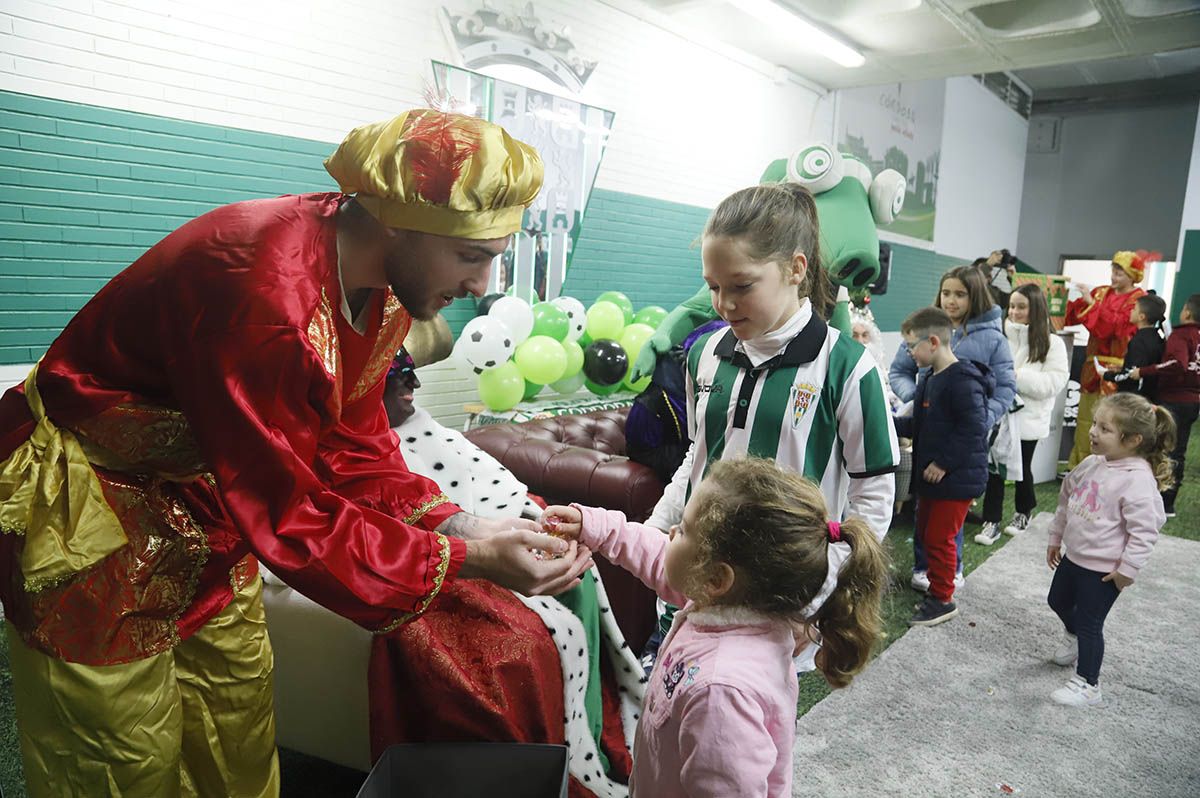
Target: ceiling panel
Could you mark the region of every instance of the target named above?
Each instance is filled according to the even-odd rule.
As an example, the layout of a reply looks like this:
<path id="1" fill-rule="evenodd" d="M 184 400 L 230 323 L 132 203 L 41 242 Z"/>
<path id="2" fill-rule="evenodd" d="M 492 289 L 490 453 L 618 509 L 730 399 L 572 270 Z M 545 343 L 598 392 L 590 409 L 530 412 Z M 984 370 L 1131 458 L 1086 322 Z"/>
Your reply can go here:
<path id="1" fill-rule="evenodd" d="M 664 14 L 674 29 L 697 31 L 788 69 L 796 75 L 831 89 L 905 80 L 988 72 L 1015 71 L 1034 88 L 1126 81 L 1200 73 L 1200 0 L 911 0 L 777 0 L 863 52 L 866 63 L 850 70 L 789 42 L 776 30 L 734 9 L 726 0 L 633 0 Z M 1115 62 L 1096 65 L 1092 71 L 1039 71 L 1070 64 L 1102 60 Z"/>

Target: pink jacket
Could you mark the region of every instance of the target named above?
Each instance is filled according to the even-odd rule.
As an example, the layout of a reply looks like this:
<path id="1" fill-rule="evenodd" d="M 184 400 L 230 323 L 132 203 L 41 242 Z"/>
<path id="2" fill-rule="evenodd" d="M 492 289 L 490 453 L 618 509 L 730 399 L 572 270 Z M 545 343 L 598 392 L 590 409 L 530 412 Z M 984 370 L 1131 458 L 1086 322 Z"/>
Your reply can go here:
<path id="1" fill-rule="evenodd" d="M 630 522 L 619 512 L 579 506 L 583 514 L 582 543 L 633 573 L 666 600 L 681 607 L 662 646 L 647 688 L 642 715 L 636 731 L 630 793 L 645 798 L 790 797 L 798 686 L 792 660 L 794 640 L 790 624 L 744 608 L 718 607 L 699 609 L 667 584 L 664 565 L 669 536 L 654 528 Z"/>
<path id="2" fill-rule="evenodd" d="M 1147 560 L 1166 519 L 1162 502 L 1153 473 L 1147 461 L 1139 457 L 1128 457 L 1110 461 L 1099 455 L 1091 455 L 1082 461 L 1064 480 L 1056 513 L 1050 529 L 1049 546 L 1065 545 L 1066 555 L 1073 563 L 1087 569 L 1107 573 L 1115 570 L 1133 580 Z"/>

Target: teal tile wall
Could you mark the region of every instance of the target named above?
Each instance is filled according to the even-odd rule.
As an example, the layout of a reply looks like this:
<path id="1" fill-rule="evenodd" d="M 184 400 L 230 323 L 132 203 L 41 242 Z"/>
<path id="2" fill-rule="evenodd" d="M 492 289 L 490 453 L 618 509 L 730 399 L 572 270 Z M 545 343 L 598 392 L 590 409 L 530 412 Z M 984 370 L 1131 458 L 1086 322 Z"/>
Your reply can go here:
<path id="1" fill-rule="evenodd" d="M 244 199 L 335 188 L 320 163 L 334 149 L 331 143 L 234 129 L 0 91 L 0 309 L 0 363 L 30 363 L 38 358 L 70 318 L 105 282 L 178 225 L 217 206 Z M 621 290 L 639 307 L 655 303 L 671 309 L 701 286 L 699 248 L 695 245 L 710 209 L 597 188 L 591 196 L 564 292 L 589 305 L 603 290 Z M 941 272 L 960 261 L 928 251 L 896 245 L 893 250 L 893 272 L 888 294 L 874 298 L 871 306 L 882 329 L 897 329 L 905 314 L 931 301 Z M 445 314 L 456 333 L 474 313 L 474 300 L 457 301 Z"/>
<path id="2" fill-rule="evenodd" d="M 104 283 L 175 227 L 219 205 L 251 198 L 336 188 L 320 164 L 333 148 L 329 143 L 259 133 L 0 91 L 0 269 L 0 363 L 27 363 L 35 361 L 73 315 Z"/>

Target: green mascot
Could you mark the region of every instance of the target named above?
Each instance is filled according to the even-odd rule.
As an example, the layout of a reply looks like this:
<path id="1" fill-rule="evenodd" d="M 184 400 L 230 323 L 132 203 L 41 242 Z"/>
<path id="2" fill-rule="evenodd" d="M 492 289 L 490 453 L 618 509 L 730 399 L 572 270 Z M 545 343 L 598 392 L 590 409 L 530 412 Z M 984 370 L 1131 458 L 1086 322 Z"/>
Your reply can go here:
<path id="1" fill-rule="evenodd" d="M 835 328 L 850 333 L 848 288 L 861 288 L 873 282 L 880 272 L 877 226 L 891 223 L 904 205 L 906 185 L 905 176 L 887 168 L 873 178 L 867 165 L 852 155 L 839 152 L 826 144 L 813 144 L 802 148 L 790 157 L 773 161 L 761 176 L 760 183 L 794 182 L 808 188 L 813 195 L 818 212 L 822 261 L 832 282 L 839 286 L 837 304 L 829 323 Z M 658 357 L 680 343 L 698 326 L 716 318 L 707 286 L 703 286 L 699 292 L 675 308 L 662 322 L 639 354 L 629 379 L 633 381 L 652 374 Z"/>

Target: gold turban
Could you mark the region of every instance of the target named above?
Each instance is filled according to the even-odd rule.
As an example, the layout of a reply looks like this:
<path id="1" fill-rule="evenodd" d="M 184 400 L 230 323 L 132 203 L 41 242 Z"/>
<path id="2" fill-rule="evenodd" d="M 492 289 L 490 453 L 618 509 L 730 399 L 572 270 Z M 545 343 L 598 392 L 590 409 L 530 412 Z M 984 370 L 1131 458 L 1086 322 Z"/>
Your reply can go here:
<path id="1" fill-rule="evenodd" d="M 543 180 L 543 162 L 534 148 L 509 136 L 503 128 L 480 118 L 419 108 L 384 122 L 365 125 L 352 130 L 324 166 L 345 193 L 354 193 L 362 206 L 385 226 L 474 240 L 500 238 L 519 231 L 524 210 L 536 198 Z"/>
<path id="2" fill-rule="evenodd" d="M 1144 276 L 1145 264 L 1143 259 L 1139 254 L 1132 251 L 1119 251 L 1112 257 L 1112 263 L 1122 269 L 1134 283 L 1140 282 Z"/>

